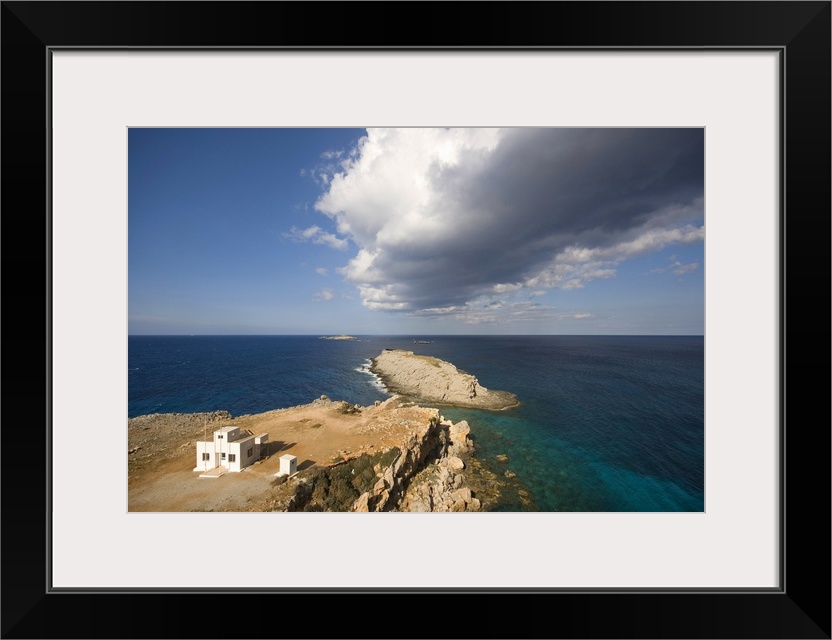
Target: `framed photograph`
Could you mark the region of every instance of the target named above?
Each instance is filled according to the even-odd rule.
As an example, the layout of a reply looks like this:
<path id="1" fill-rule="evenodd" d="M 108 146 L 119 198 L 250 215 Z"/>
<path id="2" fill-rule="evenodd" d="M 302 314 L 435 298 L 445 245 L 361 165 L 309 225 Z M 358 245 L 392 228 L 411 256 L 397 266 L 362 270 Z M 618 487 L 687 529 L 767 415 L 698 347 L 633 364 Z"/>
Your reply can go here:
<path id="1" fill-rule="evenodd" d="M 389 637 L 402 620 L 389 604 L 462 598 L 472 613 L 446 632 L 463 637 L 565 637 L 830 638 L 829 429 L 810 375 L 829 329 L 830 115 L 830 2 L 664 3 L 442 3 L 365 4 L 359 3 L 2 3 L 6 353 L 3 515 L 3 637 L 234 637 L 240 622 L 221 619 L 202 628 L 182 612 L 193 605 L 221 610 L 230 597 L 289 612 L 313 600 L 329 613 L 317 622 L 285 619 L 295 637 Z M 346 292 L 324 282 L 341 263 L 308 262 L 311 247 L 360 249 L 345 271 L 365 309 L 387 311 L 403 304 L 412 311 L 413 343 L 441 357 L 421 321 L 495 322 L 504 313 L 563 321 L 563 333 L 580 333 L 581 312 L 541 301 L 568 274 L 575 287 L 615 277 L 622 262 L 673 239 L 681 249 L 631 268 L 682 280 L 696 270 L 705 304 L 671 317 L 656 296 L 621 301 L 615 332 L 631 317 L 651 318 L 650 327 L 633 333 L 700 333 L 704 352 L 704 467 L 698 492 L 654 488 L 640 497 L 635 482 L 614 507 L 570 508 L 564 493 L 537 509 L 459 514 L 202 513 L 207 508 L 141 509 L 127 482 L 128 333 L 182 333 L 135 298 L 137 290 L 156 300 L 176 272 L 158 247 L 166 246 L 183 260 L 216 264 L 218 283 L 247 248 L 233 242 L 234 206 L 257 207 L 244 193 L 222 195 L 228 218 L 211 221 L 211 204 L 191 197 L 166 216 L 183 230 L 179 241 L 138 220 L 174 187 L 190 180 L 208 194 L 232 172 L 273 171 L 277 159 L 311 148 L 317 160 L 290 170 L 317 173 L 318 217 L 329 214 L 333 227 L 298 209 L 287 229 L 274 225 L 274 241 L 296 249 L 295 262 L 275 263 L 275 286 L 320 281 L 297 333 L 316 332 L 315 311 Z M 375 215 L 368 201 L 390 206 L 378 184 L 361 183 L 361 161 L 380 156 L 389 170 L 382 187 L 409 171 L 435 188 L 438 158 L 419 166 L 423 132 L 448 155 L 463 149 L 477 162 L 441 175 L 453 187 L 458 257 L 447 273 L 463 271 L 466 233 L 516 237 L 514 252 L 493 247 L 470 269 L 490 269 L 472 303 L 455 299 L 449 279 L 412 262 L 412 246 L 378 242 L 408 228 L 385 228 L 362 245 L 360 229 Z M 546 216 L 514 214 L 518 227 L 535 228 L 535 238 L 484 223 L 500 197 L 529 212 L 541 199 L 523 186 L 537 165 L 562 177 L 563 201 L 582 202 L 587 193 L 619 193 L 619 210 L 597 224 L 621 242 L 591 245 L 589 228 L 534 224 Z M 541 242 L 565 255 L 567 231 L 580 233 L 594 259 L 561 260 L 531 273 L 523 264 Z M 211 304 L 229 311 L 210 315 L 189 298 L 194 314 L 220 322 L 195 333 L 232 333 L 238 283 Z M 626 214 L 634 199 L 652 197 L 660 180 L 662 228 Z M 152 604 L 158 614 L 118 621 L 70 614 L 114 603 L 126 612 Z M 369 597 L 385 596 L 370 629 L 343 629 Z M 394 36 L 366 30 L 378 10 L 411 28 Z M 340 152 L 352 159 L 337 188 L 325 162 Z M 630 182 L 620 184 L 600 158 L 626 158 Z M 369 316 L 349 317 L 357 303 L 334 312 L 347 328 L 367 326 Z M 206 149 L 229 158 L 220 177 L 205 169 Z M 490 604 L 528 609 L 520 618 L 489 615 Z M 274 635 L 272 623 L 258 618 L 243 635 Z M 681 168 L 699 166 L 697 194 Z M 554 148 L 580 150 L 557 164 Z M 136 260 L 156 277 L 137 280 Z M 433 220 L 416 216 L 420 235 Z M 461 228 L 465 210 L 478 225 Z M 227 450 L 229 465 L 246 451 Z M 404 634 L 436 635 L 429 627 Z M 700 154 L 681 162 L 684 148 Z M 324 322 L 321 335 L 339 336 Z M 684 253 L 696 241 L 700 254 Z"/>

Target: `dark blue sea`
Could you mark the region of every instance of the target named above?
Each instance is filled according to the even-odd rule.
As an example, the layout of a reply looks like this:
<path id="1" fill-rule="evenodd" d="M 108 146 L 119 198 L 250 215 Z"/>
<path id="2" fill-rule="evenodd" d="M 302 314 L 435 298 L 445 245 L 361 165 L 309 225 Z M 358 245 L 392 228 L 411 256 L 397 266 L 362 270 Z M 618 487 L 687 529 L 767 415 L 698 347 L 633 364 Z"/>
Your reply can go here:
<path id="1" fill-rule="evenodd" d="M 129 417 L 157 413 L 226 410 L 236 416 L 308 403 L 321 395 L 365 406 L 389 397 L 365 366 L 385 348 L 402 348 L 443 359 L 476 376 L 484 387 L 514 392 L 522 403 L 518 408 L 497 412 L 441 407 L 442 414 L 454 421 L 468 419 L 479 458 L 499 472 L 509 467 L 530 489 L 535 506 L 542 511 L 617 512 L 624 511 L 667 512 L 704 510 L 704 338 L 656 336 L 359 336 L 359 341 L 331 341 L 312 336 L 130 336 L 128 357 Z M 508 512 L 523 509 L 519 504 L 503 505 Z M 508 464 L 495 461 L 497 454 L 507 454 Z M 427 344 L 414 344 L 414 339 L 431 341 Z"/>

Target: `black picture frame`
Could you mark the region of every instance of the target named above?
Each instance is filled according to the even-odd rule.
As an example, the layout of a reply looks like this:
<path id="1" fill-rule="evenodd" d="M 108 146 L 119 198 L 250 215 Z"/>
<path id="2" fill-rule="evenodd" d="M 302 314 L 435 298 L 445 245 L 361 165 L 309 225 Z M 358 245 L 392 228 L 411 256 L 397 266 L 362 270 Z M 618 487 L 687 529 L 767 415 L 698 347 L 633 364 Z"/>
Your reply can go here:
<path id="1" fill-rule="evenodd" d="M 830 2 L 743 2 L 422 2 L 418 3 L 226 2 L 2 2 L 2 294 L 6 309 L 3 319 L 2 452 L 2 638 L 221 637 L 331 637 L 830 638 L 830 431 L 829 427 L 830 237 Z M 96 49 L 140 47 L 200 49 L 225 48 L 493 49 L 562 48 L 740 50 L 778 50 L 782 67 L 780 307 L 781 537 L 780 588 L 770 590 L 537 591 L 317 590 L 302 592 L 56 592 L 50 588 L 48 548 L 51 478 L 47 444 L 50 430 L 50 194 L 49 111 L 50 52 L 64 47 Z M 449 562 L 426 549 L 418 557 L 355 559 L 405 571 L 443 570 Z M 188 611 L 252 606 L 251 618 L 241 629 L 233 616 L 197 625 Z M 310 605 L 320 612 L 313 621 L 301 614 Z M 436 613 L 451 610 L 451 627 Z"/>

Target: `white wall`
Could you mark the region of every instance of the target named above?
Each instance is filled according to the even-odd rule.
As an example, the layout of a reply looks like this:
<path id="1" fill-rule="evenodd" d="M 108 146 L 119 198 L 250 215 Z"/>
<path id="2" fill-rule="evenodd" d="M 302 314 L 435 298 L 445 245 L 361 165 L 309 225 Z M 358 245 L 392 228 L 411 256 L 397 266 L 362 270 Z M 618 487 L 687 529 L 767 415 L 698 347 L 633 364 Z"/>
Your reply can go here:
<path id="1" fill-rule="evenodd" d="M 233 464 L 227 460 L 222 464 L 228 467 L 230 471 L 238 472 L 255 461 L 259 458 L 258 445 L 255 446 L 254 437 L 249 437 L 239 441 L 226 442 L 227 451 L 229 455 L 236 454 L 236 459 Z M 246 455 L 249 449 L 253 450 L 251 456 Z"/>
<path id="2" fill-rule="evenodd" d="M 196 457 L 194 471 L 206 470 L 206 461 L 202 461 L 202 453 L 207 452 L 210 457 L 207 463 L 207 471 L 220 464 L 232 472 L 239 472 L 245 467 L 250 465 L 259 458 L 259 445 L 255 444 L 253 436 L 249 438 L 235 442 L 229 441 L 225 438 L 208 442 L 198 441 L 196 445 Z M 233 464 L 229 458 L 233 454 L 237 456 Z M 253 450 L 251 456 L 246 455 L 249 449 Z M 226 453 L 226 459 L 222 459 L 222 452 Z"/>
<path id="3" fill-rule="evenodd" d="M 207 442 L 198 441 L 196 444 L 196 461 L 194 471 L 201 470 L 199 471 L 209 470 L 215 467 L 213 442 Z M 206 445 L 210 458 L 207 462 L 202 460 L 202 453 L 206 451 Z"/>
<path id="4" fill-rule="evenodd" d="M 227 442 L 227 459 L 220 462 L 230 470 L 228 471 L 239 472 L 241 469 L 240 444 L 239 442 Z M 229 458 L 230 454 L 235 456 L 235 461 L 231 462 Z"/>

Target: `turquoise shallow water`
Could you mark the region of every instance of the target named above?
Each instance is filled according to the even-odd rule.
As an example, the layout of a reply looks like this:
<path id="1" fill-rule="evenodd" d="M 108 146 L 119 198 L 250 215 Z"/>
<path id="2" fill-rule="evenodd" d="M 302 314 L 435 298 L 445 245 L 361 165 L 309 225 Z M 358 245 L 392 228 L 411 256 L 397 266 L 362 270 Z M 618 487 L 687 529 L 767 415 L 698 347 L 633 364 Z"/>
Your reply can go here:
<path id="1" fill-rule="evenodd" d="M 469 420 L 480 459 L 500 472 L 511 468 L 531 490 L 535 504 L 544 511 L 702 511 L 704 507 L 704 337 L 560 336 L 360 336 L 360 341 L 328 341 L 308 336 L 130 336 L 128 359 L 129 417 L 156 412 L 193 412 L 226 409 L 236 416 L 306 403 L 323 394 L 363 405 L 389 397 L 365 369 L 367 361 L 385 348 L 404 348 L 443 359 L 477 376 L 483 386 L 517 393 L 521 406 L 501 412 L 441 408 L 447 418 Z M 509 457 L 506 463 L 496 461 L 498 453 Z M 414 344 L 413 339 L 428 340 L 430 344 Z M 520 506 L 508 504 L 503 508 L 516 511 Z"/>

